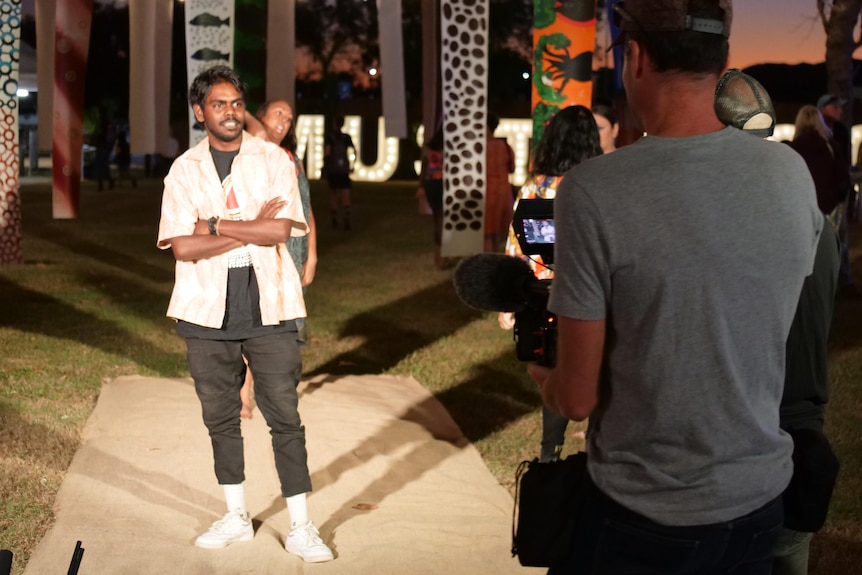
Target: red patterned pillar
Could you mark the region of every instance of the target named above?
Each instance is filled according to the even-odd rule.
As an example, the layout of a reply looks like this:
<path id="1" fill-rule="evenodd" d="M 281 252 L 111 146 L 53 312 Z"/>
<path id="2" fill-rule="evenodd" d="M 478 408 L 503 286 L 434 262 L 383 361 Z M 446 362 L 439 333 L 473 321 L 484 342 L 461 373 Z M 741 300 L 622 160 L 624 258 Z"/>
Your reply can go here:
<path id="1" fill-rule="evenodd" d="M 21 16 L 21 0 L 5 0 L 0 7 L 0 68 L 0 150 L 0 264 L 17 264 L 23 261 L 21 238 L 21 219 L 19 177 L 19 152 L 17 95 Z"/>
<path id="2" fill-rule="evenodd" d="M 53 130 L 53 104 L 55 36 L 56 10 L 57 0 L 36 0 L 36 43 L 39 48 L 36 53 L 37 63 L 38 111 L 38 145 L 40 153 L 50 154 L 52 150 Z"/>
<path id="3" fill-rule="evenodd" d="M 86 66 L 93 4 L 93 0 L 62 0 L 56 7 L 53 136 L 52 160 L 53 164 L 53 215 L 55 219 L 72 219 L 78 216 L 83 140 L 83 114 L 86 74 Z"/>

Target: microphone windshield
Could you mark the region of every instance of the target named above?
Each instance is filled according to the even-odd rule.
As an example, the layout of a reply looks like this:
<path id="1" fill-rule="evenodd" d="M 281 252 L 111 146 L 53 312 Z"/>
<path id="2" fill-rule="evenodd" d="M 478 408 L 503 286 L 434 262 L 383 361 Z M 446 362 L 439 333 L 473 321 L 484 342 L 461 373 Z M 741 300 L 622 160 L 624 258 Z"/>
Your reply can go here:
<path id="1" fill-rule="evenodd" d="M 485 311 L 516 312 L 524 309 L 527 304 L 525 285 L 535 278 L 528 263 L 519 258 L 501 254 L 483 253 L 468 257 L 461 261 L 454 272 L 453 282 L 459 299 L 466 305 L 472 308 Z"/>

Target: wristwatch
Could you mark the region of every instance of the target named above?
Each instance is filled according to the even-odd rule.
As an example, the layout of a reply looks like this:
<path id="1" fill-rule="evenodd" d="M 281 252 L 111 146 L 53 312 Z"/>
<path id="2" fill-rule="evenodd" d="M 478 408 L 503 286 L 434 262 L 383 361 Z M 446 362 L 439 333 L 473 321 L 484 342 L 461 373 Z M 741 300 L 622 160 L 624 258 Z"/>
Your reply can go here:
<path id="1" fill-rule="evenodd" d="M 216 215 L 207 219 L 209 233 L 212 235 L 218 235 L 217 224 L 219 219 Z"/>

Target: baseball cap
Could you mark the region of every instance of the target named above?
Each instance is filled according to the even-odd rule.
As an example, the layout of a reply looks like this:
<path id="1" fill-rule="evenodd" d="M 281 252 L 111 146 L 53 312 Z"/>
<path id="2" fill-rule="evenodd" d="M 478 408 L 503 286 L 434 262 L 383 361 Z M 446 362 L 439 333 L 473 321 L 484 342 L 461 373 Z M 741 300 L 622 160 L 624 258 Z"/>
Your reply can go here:
<path id="1" fill-rule="evenodd" d="M 722 20 L 689 15 L 689 0 L 623 0 L 613 4 L 614 23 L 621 31 L 611 46 L 624 44 L 628 32 L 635 31 L 646 32 L 659 32 L 694 31 L 712 34 L 722 34 L 725 38 L 729 37 L 732 19 L 732 0 L 718 0 L 718 6 L 724 10 L 724 16 Z"/>
<path id="2" fill-rule="evenodd" d="M 738 69 L 728 69 L 720 79 L 717 85 L 715 94 L 714 107 L 717 116 L 723 124 L 734 127 L 763 138 L 770 137 L 773 133 L 776 122 L 775 111 L 769 94 L 757 80 Z"/>
<path id="3" fill-rule="evenodd" d="M 828 105 L 835 103 L 839 106 L 844 106 L 847 101 L 832 94 L 824 94 L 818 99 L 817 104 L 817 108 L 821 109 Z"/>

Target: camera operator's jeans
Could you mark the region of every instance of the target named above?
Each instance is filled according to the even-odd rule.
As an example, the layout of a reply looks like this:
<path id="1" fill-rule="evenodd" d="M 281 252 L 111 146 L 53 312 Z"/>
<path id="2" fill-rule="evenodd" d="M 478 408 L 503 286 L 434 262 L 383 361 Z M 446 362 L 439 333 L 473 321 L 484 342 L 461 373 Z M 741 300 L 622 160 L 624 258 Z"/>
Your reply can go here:
<path id="1" fill-rule="evenodd" d="M 774 552 L 773 575 L 807 575 L 808 571 L 810 542 L 814 533 L 797 531 L 784 528 L 779 535 Z"/>
<path id="2" fill-rule="evenodd" d="M 595 575 L 672 573 L 676 575 L 769 575 L 772 567 L 774 545 L 783 521 L 783 507 L 780 497 L 748 515 L 723 523 L 694 526 L 666 526 L 658 524 L 619 505 L 605 495 L 588 479 L 586 487 L 587 493 L 575 540 L 572 544 L 573 553 L 566 565 L 551 568 L 548 575 Z"/>
<path id="3" fill-rule="evenodd" d="M 202 408 L 203 419 L 212 441 L 215 471 L 219 484 L 238 484 L 244 481 L 244 452 L 240 424 L 241 402 L 239 392 L 245 378 L 244 354 L 247 358 L 254 377 L 255 400 L 270 429 L 277 473 L 281 484 L 282 496 L 287 497 L 311 491 L 311 484 L 308 470 L 305 431 L 299 416 L 297 386 L 301 377 L 302 363 L 296 332 L 286 332 L 238 341 L 218 341 L 187 338 L 189 368 Z"/>

